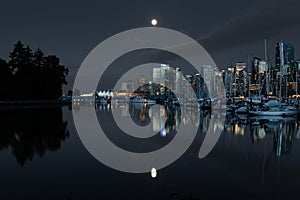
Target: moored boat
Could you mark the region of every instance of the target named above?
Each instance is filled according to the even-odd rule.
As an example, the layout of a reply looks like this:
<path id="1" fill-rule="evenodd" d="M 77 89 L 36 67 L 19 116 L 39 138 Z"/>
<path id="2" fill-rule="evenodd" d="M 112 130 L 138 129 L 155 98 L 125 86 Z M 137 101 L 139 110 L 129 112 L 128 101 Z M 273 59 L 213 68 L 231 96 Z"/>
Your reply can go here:
<path id="1" fill-rule="evenodd" d="M 296 115 L 298 112 L 299 111 L 295 108 L 291 106 L 287 106 L 285 107 L 279 107 L 273 108 L 266 110 L 261 110 L 249 111 L 249 113 L 253 115 L 266 116 L 287 116 Z"/>

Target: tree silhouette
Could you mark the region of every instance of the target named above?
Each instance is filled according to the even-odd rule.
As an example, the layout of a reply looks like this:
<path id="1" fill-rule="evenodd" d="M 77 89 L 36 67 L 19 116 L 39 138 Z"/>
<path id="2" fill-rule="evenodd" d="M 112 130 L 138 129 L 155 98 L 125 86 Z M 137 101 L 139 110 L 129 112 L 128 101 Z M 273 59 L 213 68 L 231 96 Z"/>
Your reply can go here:
<path id="1" fill-rule="evenodd" d="M 54 55 L 45 56 L 42 50 L 39 48 L 33 52 L 29 46 L 25 47 L 20 40 L 14 46 L 13 51 L 9 55 L 10 59 L 8 63 L 1 59 L 0 65 L 1 79 L 0 83 L 1 99 L 11 100 L 42 99 L 58 99 L 62 94 L 62 85 L 67 83 L 66 78 L 69 72 L 67 68 L 60 64 L 60 59 Z"/>
<path id="2" fill-rule="evenodd" d="M 27 59 L 26 56 L 25 49 L 23 45 L 19 40 L 14 46 L 14 47 L 13 51 L 9 54 L 10 60 L 8 64 L 9 64 L 10 68 L 11 69 L 13 74 L 14 74 L 23 66 Z"/>
<path id="3" fill-rule="evenodd" d="M 41 49 L 38 48 L 34 53 L 33 56 L 33 62 L 34 66 L 36 66 L 38 68 L 44 67 L 43 66 L 45 62 L 44 54 Z"/>
<path id="4" fill-rule="evenodd" d="M 0 95 L 1 93 L 4 97 L 5 96 L 9 95 L 9 88 L 7 87 L 6 86 L 8 82 L 11 82 L 12 76 L 11 71 L 8 64 L 5 60 L 0 59 Z"/>

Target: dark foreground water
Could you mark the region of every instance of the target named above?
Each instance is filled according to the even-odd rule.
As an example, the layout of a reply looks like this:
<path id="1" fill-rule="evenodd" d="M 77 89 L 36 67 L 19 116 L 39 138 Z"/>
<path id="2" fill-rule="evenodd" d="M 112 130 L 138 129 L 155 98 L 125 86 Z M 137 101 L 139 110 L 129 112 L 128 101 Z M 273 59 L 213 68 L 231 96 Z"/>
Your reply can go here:
<path id="1" fill-rule="evenodd" d="M 0 137 L 0 199 L 164 199 L 300 199 L 299 189 L 300 185 L 300 133 L 299 119 L 295 118 L 251 118 L 244 116 L 227 116 L 223 132 L 217 144 L 209 155 L 203 159 L 198 159 L 198 153 L 210 119 L 210 112 L 201 112 L 200 123 L 192 120 L 197 111 L 191 111 L 188 118 L 180 119 L 181 113 L 176 109 L 167 109 L 166 114 L 160 109 L 149 112 L 149 108 L 136 106 L 130 107 L 119 105 L 114 107 L 101 106 L 96 109 L 100 123 L 105 126 L 111 119 L 111 109 L 115 109 L 127 117 L 126 111 L 127 109 L 135 122 L 142 126 L 149 123 L 150 117 L 154 120 L 153 130 L 158 131 L 158 136 L 144 145 L 131 145 L 138 141 L 124 142 L 125 138 L 118 133 L 116 127 L 106 127 L 108 137 L 115 143 L 130 151 L 142 151 L 141 146 L 148 150 L 152 145 L 157 149 L 170 141 L 182 123 L 199 123 L 198 133 L 193 143 L 185 154 L 175 162 L 166 168 L 159 170 L 156 179 L 151 178 L 150 173 L 142 174 L 131 174 L 117 171 L 102 164 L 90 155 L 81 142 L 74 126 L 71 109 L 67 107 L 26 108 L 22 109 L 0 109 L 1 126 Z M 80 109 L 79 105 L 74 109 Z"/>

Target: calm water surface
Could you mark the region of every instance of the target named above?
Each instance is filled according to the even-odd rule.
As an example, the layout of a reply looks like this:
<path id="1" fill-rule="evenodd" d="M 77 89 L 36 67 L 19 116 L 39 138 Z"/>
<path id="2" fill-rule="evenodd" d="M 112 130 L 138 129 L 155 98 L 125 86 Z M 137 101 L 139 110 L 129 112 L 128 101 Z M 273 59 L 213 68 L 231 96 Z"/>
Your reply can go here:
<path id="1" fill-rule="evenodd" d="M 197 136 L 188 151 L 179 159 L 169 166 L 158 171 L 158 176 L 153 180 L 149 174 L 130 174 L 114 170 L 100 163 L 89 154 L 81 142 L 74 126 L 71 109 L 67 106 L 61 107 L 0 109 L 1 126 L 0 141 L 0 199 L 218 199 L 223 198 L 230 199 L 300 199 L 299 189 L 300 183 L 300 133 L 299 118 L 252 118 L 245 116 L 235 116 L 227 115 L 224 130 L 217 144 L 209 155 L 203 159 L 198 158 L 199 149 L 208 128 L 210 120 L 210 112 L 200 112 L 200 122 L 195 120 L 198 111 L 182 114 L 179 109 L 158 107 L 151 109 L 143 106 L 118 104 L 110 106 L 98 106 L 96 110 L 99 122 L 112 142 L 126 150 L 137 152 L 145 152 L 159 149 L 172 140 L 181 123 L 191 123 L 199 127 Z M 125 117 L 131 117 L 136 124 L 143 126 L 149 124 L 152 118 L 152 129 L 158 133 L 150 139 L 135 139 L 124 134 L 115 126 L 111 125 L 113 109 Z M 80 109 L 80 105 L 73 108 Z"/>

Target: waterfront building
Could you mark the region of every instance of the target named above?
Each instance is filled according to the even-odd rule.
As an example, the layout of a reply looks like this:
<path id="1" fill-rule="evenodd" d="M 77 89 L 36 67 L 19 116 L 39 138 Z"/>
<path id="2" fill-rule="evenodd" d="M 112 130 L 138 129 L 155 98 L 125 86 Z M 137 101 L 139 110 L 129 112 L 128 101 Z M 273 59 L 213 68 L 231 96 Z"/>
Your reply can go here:
<path id="1" fill-rule="evenodd" d="M 203 91 L 204 92 L 204 96 L 206 97 L 210 96 L 210 97 L 214 96 L 214 91 L 215 75 L 214 71 L 215 72 L 214 68 L 210 65 L 203 65 L 202 67 L 204 83 L 205 83 L 205 87 Z"/>
<path id="2" fill-rule="evenodd" d="M 231 69 L 230 71 L 229 68 L 221 71 L 224 84 L 224 85 L 226 92 L 226 96 L 229 97 L 233 96 L 233 89 L 232 84 L 234 80 L 234 75 Z"/>
<path id="3" fill-rule="evenodd" d="M 174 85 L 175 76 L 174 69 L 169 66 L 170 65 L 164 64 L 160 64 L 160 67 L 156 68 L 153 68 L 153 82 L 154 84 L 158 84 L 162 86 L 161 89 L 161 94 L 165 94 L 165 87 L 168 87 L 169 90 L 172 90 Z"/>
<path id="4" fill-rule="evenodd" d="M 235 96 L 244 96 L 246 95 L 247 83 L 247 78 L 246 63 L 242 62 L 237 62 L 235 65 L 235 77 L 234 88 Z"/>
<path id="5" fill-rule="evenodd" d="M 134 92 L 134 84 L 132 80 L 129 80 L 129 81 L 121 83 L 121 92 L 126 94 L 125 95 L 125 96 L 129 96 L 133 93 L 131 92 Z"/>
<path id="6" fill-rule="evenodd" d="M 282 45 L 283 55 L 283 61 L 282 59 L 283 65 L 285 64 L 291 66 L 295 59 L 295 49 L 293 45 L 291 44 L 286 44 L 282 41 L 281 41 L 277 43 L 275 49 L 275 70 L 278 72 L 280 70 L 281 60 L 281 47 Z"/>

